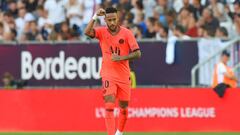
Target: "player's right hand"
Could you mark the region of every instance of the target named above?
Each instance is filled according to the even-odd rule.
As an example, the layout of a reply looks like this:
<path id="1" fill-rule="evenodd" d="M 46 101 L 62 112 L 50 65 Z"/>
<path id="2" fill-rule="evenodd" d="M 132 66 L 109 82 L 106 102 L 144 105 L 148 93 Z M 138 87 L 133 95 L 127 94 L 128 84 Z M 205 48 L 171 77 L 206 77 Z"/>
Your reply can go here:
<path id="1" fill-rule="evenodd" d="M 100 8 L 101 9 L 97 10 L 96 14 L 98 15 L 96 16 L 104 16 L 106 13 L 104 9 Z"/>

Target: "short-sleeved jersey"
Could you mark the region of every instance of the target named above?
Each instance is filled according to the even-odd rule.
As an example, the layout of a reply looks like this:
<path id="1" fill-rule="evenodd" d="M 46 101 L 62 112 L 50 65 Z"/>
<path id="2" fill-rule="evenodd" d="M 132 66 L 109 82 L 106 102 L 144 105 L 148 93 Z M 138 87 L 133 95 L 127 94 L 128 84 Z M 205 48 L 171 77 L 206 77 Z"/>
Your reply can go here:
<path id="1" fill-rule="evenodd" d="M 99 40 L 103 58 L 102 61 L 101 73 L 100 73 L 102 78 L 125 83 L 130 83 L 129 79 L 130 75 L 129 61 L 127 60 L 116 62 L 115 62 L 111 60 L 112 56 L 112 51 L 115 51 L 117 47 L 120 51 L 117 53 L 121 56 L 125 56 L 130 54 L 128 53 L 138 50 L 139 48 L 138 44 L 134 36 L 131 31 L 126 28 L 122 27 L 121 26 L 119 32 L 115 35 L 113 35 L 109 32 L 107 27 L 98 27 L 94 29 L 95 31 L 95 37 Z"/>

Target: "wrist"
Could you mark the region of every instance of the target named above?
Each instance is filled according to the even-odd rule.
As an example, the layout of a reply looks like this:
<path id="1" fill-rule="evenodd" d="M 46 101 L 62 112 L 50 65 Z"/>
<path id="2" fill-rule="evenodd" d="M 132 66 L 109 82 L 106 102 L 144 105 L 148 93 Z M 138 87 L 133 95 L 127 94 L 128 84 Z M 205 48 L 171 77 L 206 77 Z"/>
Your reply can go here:
<path id="1" fill-rule="evenodd" d="M 121 60 L 127 60 L 129 58 L 126 56 L 120 56 Z"/>
<path id="2" fill-rule="evenodd" d="M 97 14 L 95 13 L 92 18 L 92 19 L 96 21 L 98 18 Z"/>

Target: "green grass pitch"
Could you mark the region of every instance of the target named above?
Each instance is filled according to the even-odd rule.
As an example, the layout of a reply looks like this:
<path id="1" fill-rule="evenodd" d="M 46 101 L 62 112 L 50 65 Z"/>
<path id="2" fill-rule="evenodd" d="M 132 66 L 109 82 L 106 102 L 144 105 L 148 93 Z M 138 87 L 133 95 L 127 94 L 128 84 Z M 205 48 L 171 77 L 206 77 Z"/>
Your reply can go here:
<path id="1" fill-rule="evenodd" d="M 179 133 L 181 132 L 173 133 L 166 133 L 160 132 L 162 133 L 126 133 L 123 135 L 240 135 L 240 131 L 239 133 Z M 57 132 L 51 133 L 43 133 L 45 132 L 41 133 L 42 132 L 36 133 L 16 133 L 12 132 L 14 133 L 0 133 L 0 135 L 108 135 L 105 133 L 85 133 L 81 132 L 77 133 L 76 132 L 72 133 L 67 133 L 69 132 L 65 133 L 61 132 L 62 133 Z"/>

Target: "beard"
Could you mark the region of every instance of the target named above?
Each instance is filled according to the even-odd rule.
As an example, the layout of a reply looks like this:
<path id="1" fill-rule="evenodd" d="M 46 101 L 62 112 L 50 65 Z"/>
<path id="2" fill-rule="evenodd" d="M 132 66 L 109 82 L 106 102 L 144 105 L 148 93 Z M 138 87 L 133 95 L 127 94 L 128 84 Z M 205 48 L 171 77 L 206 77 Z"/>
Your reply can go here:
<path id="1" fill-rule="evenodd" d="M 112 30 L 110 31 L 115 32 L 117 29 L 117 25 L 108 25 L 109 30 Z"/>

